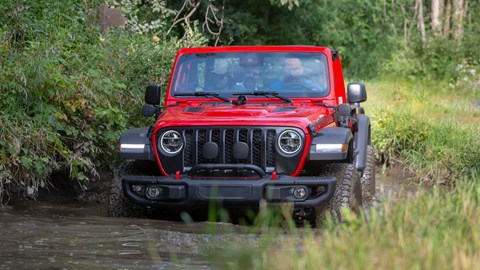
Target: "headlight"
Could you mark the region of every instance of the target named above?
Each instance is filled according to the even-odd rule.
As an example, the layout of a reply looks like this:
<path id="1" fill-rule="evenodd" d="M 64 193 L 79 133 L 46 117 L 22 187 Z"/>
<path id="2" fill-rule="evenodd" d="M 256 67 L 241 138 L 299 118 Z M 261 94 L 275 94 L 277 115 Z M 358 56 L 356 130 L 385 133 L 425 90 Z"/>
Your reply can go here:
<path id="1" fill-rule="evenodd" d="M 302 145 L 302 138 L 299 133 L 293 130 L 285 130 L 279 135 L 278 140 L 278 146 L 279 148 L 283 153 L 291 155 L 296 153 L 301 149 Z"/>
<path id="2" fill-rule="evenodd" d="M 164 132 L 159 141 L 159 144 L 163 151 L 167 153 L 168 154 L 176 154 L 181 151 L 181 150 L 183 146 L 183 140 L 179 132 L 173 130 L 169 130 L 169 131 Z"/>

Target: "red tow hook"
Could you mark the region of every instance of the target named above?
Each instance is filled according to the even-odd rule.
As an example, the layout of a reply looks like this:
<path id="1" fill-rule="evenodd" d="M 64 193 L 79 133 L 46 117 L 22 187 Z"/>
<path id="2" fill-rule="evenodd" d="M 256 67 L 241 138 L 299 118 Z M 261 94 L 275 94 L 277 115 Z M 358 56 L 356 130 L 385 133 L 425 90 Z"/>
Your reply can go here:
<path id="1" fill-rule="evenodd" d="M 277 175 L 276 171 L 273 171 L 272 174 L 272 180 L 277 180 Z"/>
<path id="2" fill-rule="evenodd" d="M 177 170 L 175 174 L 175 178 L 176 180 L 180 180 L 180 171 Z"/>

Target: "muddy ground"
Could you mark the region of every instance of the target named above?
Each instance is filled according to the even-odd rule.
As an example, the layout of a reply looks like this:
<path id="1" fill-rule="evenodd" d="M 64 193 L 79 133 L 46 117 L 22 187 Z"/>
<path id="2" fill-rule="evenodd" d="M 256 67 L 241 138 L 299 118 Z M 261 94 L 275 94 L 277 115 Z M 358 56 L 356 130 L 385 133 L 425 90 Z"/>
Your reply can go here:
<path id="1" fill-rule="evenodd" d="M 252 228 L 229 223 L 212 223 L 202 220 L 187 224 L 178 218 L 157 219 L 135 218 L 110 218 L 106 216 L 106 194 L 104 182 L 93 183 L 85 192 L 63 187 L 52 189 L 48 192 L 42 191 L 36 201 L 17 201 L 0 208 L 0 269 L 166 269 L 212 269 L 211 262 L 215 259 L 215 249 L 231 246 L 231 242 L 256 246 L 259 236 L 250 232 Z M 412 188 L 404 186 L 410 176 L 400 166 L 386 170 L 385 174 L 380 174 L 377 167 L 377 203 L 382 203 L 386 200 L 396 200 L 411 192 Z"/>

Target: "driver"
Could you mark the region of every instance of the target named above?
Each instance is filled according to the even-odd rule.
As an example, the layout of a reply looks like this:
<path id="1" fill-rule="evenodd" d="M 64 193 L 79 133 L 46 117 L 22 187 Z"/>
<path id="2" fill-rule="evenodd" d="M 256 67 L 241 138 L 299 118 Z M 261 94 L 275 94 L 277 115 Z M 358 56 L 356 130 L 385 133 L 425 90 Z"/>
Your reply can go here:
<path id="1" fill-rule="evenodd" d="M 314 91 L 323 91 L 323 88 L 319 84 L 314 82 L 307 78 L 304 74 L 304 69 L 300 58 L 294 57 L 287 57 L 284 62 L 284 79 L 280 81 L 274 83 L 269 86 L 269 90 L 276 90 L 287 89 L 291 88 L 296 89 L 299 85 L 303 88 L 308 89 Z"/>

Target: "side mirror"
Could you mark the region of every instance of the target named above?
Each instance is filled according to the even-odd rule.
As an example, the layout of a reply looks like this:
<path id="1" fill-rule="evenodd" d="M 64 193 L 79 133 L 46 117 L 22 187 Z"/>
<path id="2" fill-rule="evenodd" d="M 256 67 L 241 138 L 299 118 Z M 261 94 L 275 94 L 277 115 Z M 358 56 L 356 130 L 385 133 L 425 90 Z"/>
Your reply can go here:
<path id="1" fill-rule="evenodd" d="M 363 83 L 349 83 L 347 87 L 347 101 L 350 103 L 356 103 L 365 102 L 367 99 L 366 89 Z"/>
<path id="2" fill-rule="evenodd" d="M 159 85 L 148 85 L 145 92 L 145 101 L 147 104 L 154 105 L 158 105 L 160 104 L 161 94 L 161 89 Z"/>
<path id="3" fill-rule="evenodd" d="M 154 115 L 158 110 L 158 107 L 155 106 L 150 104 L 147 104 L 143 106 L 142 111 L 142 115 L 145 117 L 150 117 Z"/>

